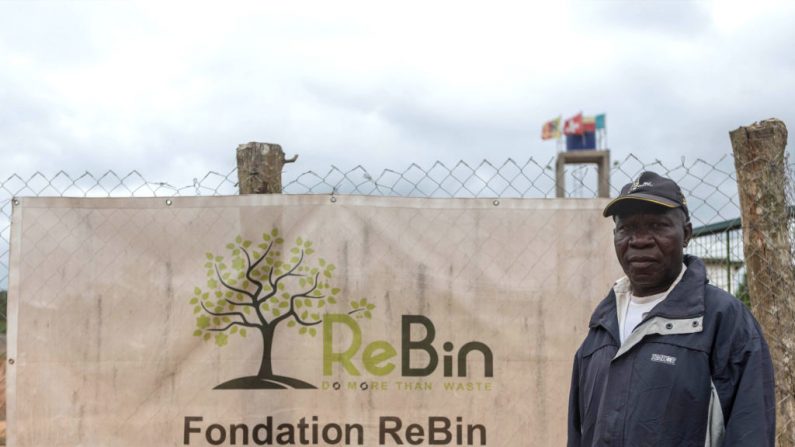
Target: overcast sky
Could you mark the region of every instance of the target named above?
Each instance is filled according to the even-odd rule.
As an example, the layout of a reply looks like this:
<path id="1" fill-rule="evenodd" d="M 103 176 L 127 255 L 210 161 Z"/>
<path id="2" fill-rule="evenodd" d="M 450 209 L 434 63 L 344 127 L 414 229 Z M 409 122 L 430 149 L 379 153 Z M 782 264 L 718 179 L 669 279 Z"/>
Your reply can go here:
<path id="1" fill-rule="evenodd" d="M 773 116 L 795 126 L 795 2 L 584 1 L 567 3 L 431 2 L 198 2 L 0 1 L 0 178 L 35 173 L 138 170 L 151 180 L 183 185 L 211 170 L 227 172 L 234 167 L 234 150 L 239 143 L 258 141 L 281 143 L 288 155 L 301 155 L 291 171 L 323 170 L 332 164 L 344 169 L 360 164 L 373 171 L 416 163 L 518 159 L 551 159 L 556 144 L 539 140 L 542 122 L 559 115 L 607 113 L 608 142 L 615 161 L 633 153 L 646 160 L 714 159 L 731 151 L 728 131 Z"/>

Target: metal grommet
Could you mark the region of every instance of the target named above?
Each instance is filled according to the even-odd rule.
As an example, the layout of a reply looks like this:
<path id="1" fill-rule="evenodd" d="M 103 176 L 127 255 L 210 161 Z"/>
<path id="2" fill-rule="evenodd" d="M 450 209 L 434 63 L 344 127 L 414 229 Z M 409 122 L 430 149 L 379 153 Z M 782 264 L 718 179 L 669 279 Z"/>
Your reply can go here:
<path id="1" fill-rule="evenodd" d="M 165 202 L 165 203 L 167 206 L 171 206 L 173 203 L 174 202 L 170 199 L 167 199 Z"/>
<path id="2" fill-rule="evenodd" d="M 330 199 L 331 202 L 334 203 L 337 201 L 336 197 L 332 196 Z"/>
<path id="3" fill-rule="evenodd" d="M 699 326 L 699 322 L 696 320 L 692 322 L 692 326 L 694 327 L 698 327 Z"/>
<path id="4" fill-rule="evenodd" d="M 9 358 L 8 361 L 8 362 L 10 365 L 14 365 L 15 361 L 13 358 Z"/>
<path id="5" fill-rule="evenodd" d="M 498 200 L 494 200 L 493 203 L 494 206 L 498 206 L 500 205 L 500 201 Z"/>
<path id="6" fill-rule="evenodd" d="M 671 323 L 667 323 L 665 326 L 665 328 L 669 330 L 673 329 L 673 324 Z"/>
<path id="7" fill-rule="evenodd" d="M 19 201 L 19 200 L 15 198 L 14 200 L 13 198 L 13 202 L 12 200 L 13 205 L 18 206 L 20 202 Z"/>

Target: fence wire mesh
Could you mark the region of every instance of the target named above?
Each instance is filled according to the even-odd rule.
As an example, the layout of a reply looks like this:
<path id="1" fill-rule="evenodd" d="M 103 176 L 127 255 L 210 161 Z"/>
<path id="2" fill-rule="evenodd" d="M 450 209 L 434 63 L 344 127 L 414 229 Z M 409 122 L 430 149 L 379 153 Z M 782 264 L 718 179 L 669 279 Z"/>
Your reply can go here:
<path id="1" fill-rule="evenodd" d="M 478 163 L 460 162 L 450 165 L 439 162 L 424 167 L 414 163 L 400 170 L 385 169 L 379 173 L 371 173 L 362 164 L 347 170 L 332 166 L 327 172 L 306 171 L 283 181 L 285 194 L 350 194 L 384 196 L 443 198 L 550 198 L 555 196 L 555 159 L 541 160 L 531 158 L 525 161 L 507 160 L 500 163 L 484 160 Z M 693 222 L 698 234 L 688 250 L 707 261 L 712 281 L 733 292 L 741 285 L 743 258 L 739 226 L 726 224 L 739 216 L 739 203 L 732 155 L 725 155 L 714 160 L 682 160 L 678 163 L 664 163 L 660 160 L 644 161 L 633 154 L 614 163 L 611 168 L 611 195 L 615 196 L 622 186 L 645 170 L 652 170 L 672 178 L 680 184 L 688 198 Z M 99 174 L 87 172 L 76 175 L 61 171 L 52 176 L 37 172 L 29 176 L 14 174 L 0 181 L 0 290 L 7 288 L 10 221 L 13 197 L 27 196 L 98 197 L 147 197 L 237 195 L 237 170 L 233 169 L 225 173 L 213 171 L 194 179 L 191 185 L 178 185 L 150 180 L 136 170 L 123 175 L 112 171 Z M 565 172 L 567 189 L 564 195 L 571 198 L 597 197 L 597 173 L 595 165 L 567 165 Z"/>

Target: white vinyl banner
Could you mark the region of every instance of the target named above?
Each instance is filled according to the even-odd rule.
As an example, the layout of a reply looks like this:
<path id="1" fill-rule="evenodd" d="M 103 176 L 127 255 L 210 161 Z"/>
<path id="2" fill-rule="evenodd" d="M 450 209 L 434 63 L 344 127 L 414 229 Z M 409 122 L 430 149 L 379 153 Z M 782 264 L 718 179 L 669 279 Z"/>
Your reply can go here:
<path id="1" fill-rule="evenodd" d="M 21 198 L 12 213 L 8 354 L 8 439 L 10 447 L 243 446 L 274 445 L 351 446 L 445 445 L 450 446 L 558 446 L 565 443 L 567 402 L 573 354 L 586 332 L 591 311 L 621 272 L 612 252 L 611 221 L 600 216 L 605 199 L 437 199 L 265 195 L 259 196 L 119 199 Z"/>

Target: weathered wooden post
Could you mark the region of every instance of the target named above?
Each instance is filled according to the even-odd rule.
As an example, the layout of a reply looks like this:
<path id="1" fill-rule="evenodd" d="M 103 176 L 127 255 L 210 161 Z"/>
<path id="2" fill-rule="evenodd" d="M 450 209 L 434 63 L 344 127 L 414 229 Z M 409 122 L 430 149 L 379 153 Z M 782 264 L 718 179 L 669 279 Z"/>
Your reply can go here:
<path id="1" fill-rule="evenodd" d="M 785 124 L 778 119 L 770 119 L 729 132 L 734 154 L 742 216 L 743 243 L 752 311 L 762 326 L 769 344 L 776 374 L 777 412 L 777 445 L 782 446 L 795 446 L 795 368 L 793 356 L 795 352 L 795 276 L 788 225 L 789 219 L 789 208 L 786 195 L 787 178 L 785 152 L 787 133 Z"/>
<path id="2" fill-rule="evenodd" d="M 277 194 L 282 192 L 281 174 L 285 164 L 295 162 L 298 156 L 296 155 L 289 159 L 285 159 L 285 154 L 280 145 L 268 143 L 250 142 L 245 144 L 240 144 L 237 149 L 237 161 L 239 194 Z"/>

